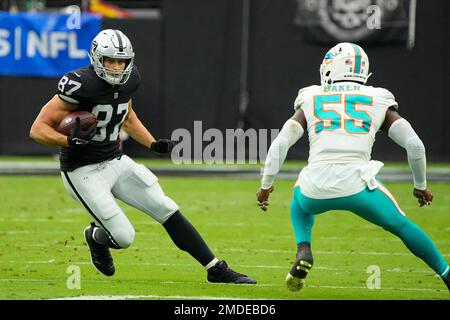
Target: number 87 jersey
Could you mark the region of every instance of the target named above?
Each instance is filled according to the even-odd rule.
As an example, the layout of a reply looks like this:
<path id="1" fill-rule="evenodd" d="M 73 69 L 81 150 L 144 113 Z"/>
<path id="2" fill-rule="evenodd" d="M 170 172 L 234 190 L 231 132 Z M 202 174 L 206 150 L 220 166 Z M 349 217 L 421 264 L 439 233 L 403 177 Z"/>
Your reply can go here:
<path id="1" fill-rule="evenodd" d="M 386 89 L 363 85 L 353 82 L 339 82 L 331 85 L 306 87 L 300 90 L 294 104 L 294 110 L 303 109 L 306 118 L 310 147 L 309 163 L 366 161 L 370 160 L 372 147 L 377 133 L 384 121 L 387 109 L 392 108 L 397 109 L 398 105 L 393 95 Z"/>
<path id="2" fill-rule="evenodd" d="M 101 162 L 121 155 L 118 138 L 120 129 L 126 117 L 130 100 L 134 92 L 138 89 L 140 81 L 140 76 L 137 68 L 134 64 L 130 77 L 125 84 L 118 86 L 114 86 L 99 77 L 91 66 L 82 68 L 68 73 L 62 77 L 58 84 L 58 96 L 63 100 L 76 106 L 75 110 L 80 111 L 87 111 L 93 113 L 97 118 L 97 130 L 95 135 L 90 143 L 84 147 L 79 149 L 73 148 L 61 148 L 60 155 L 61 170 L 66 171 L 72 171 L 77 168 L 88 164 Z"/>

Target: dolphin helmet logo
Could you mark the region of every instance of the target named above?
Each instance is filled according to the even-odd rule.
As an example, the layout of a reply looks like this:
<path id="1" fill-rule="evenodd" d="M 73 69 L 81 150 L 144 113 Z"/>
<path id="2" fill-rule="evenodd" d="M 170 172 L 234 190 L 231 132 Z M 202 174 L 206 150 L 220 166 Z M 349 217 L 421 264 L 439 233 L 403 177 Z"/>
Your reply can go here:
<path id="1" fill-rule="evenodd" d="M 342 51 L 342 48 L 339 48 L 339 51 L 333 50 L 328 51 L 325 56 L 323 62 L 326 64 L 328 64 L 332 62 L 335 57 L 339 55 Z"/>

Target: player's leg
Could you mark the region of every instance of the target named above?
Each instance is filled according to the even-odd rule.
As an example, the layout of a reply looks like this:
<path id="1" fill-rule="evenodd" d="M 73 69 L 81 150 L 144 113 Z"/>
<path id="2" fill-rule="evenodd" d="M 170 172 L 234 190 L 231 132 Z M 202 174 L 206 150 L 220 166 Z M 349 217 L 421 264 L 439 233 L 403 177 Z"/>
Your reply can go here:
<path id="1" fill-rule="evenodd" d="M 217 259 L 206 244 L 202 237 L 191 223 L 177 210 L 162 224 L 174 243 L 176 244 L 178 248 L 189 253 L 204 267 L 207 272 L 207 278 L 208 282 L 226 283 L 256 284 L 256 280 L 244 274 L 239 273 L 228 267 L 226 261 Z M 161 188 L 157 182 L 154 187 Z M 205 258 L 200 259 L 200 255 Z M 154 190 L 149 192 L 154 193 Z"/>
<path id="2" fill-rule="evenodd" d="M 348 210 L 352 211 L 361 217 L 381 227 L 399 237 L 407 247 L 413 254 L 421 259 L 437 273 L 445 281 L 448 287 L 448 280 L 449 268 L 448 264 L 427 234 L 404 215 L 394 198 L 384 186 L 382 186 L 372 191 L 367 189 L 355 195 L 350 203 Z"/>
<path id="3" fill-rule="evenodd" d="M 257 283 L 254 279 L 234 271 L 228 267 L 225 261 L 219 260 L 215 257 L 202 237 L 192 224 L 183 216 L 175 202 L 165 195 L 156 178 L 153 173 L 143 166 L 137 164 L 125 155 L 121 160 L 127 173 L 117 181 L 112 190 L 114 195 L 126 203 L 146 213 L 157 221 L 162 224 L 172 240 L 178 248 L 189 253 L 193 257 L 208 271 L 208 281 L 213 282 L 252 283 Z"/>
<path id="4" fill-rule="evenodd" d="M 92 262 L 96 268 L 104 274 L 110 276 L 114 274 L 115 269 L 109 248 L 120 249 L 129 247 L 133 241 L 135 232 L 133 227 L 121 209 L 117 204 L 113 196 L 110 191 L 110 181 L 104 178 L 105 175 L 97 170 L 95 165 L 90 165 L 76 170 L 72 172 L 62 172 L 62 177 L 65 188 L 74 199 L 81 203 L 88 213 L 92 216 L 96 223 L 86 228 L 84 232 L 85 238 L 90 250 Z"/>
<path id="5" fill-rule="evenodd" d="M 315 219 L 313 214 L 306 212 L 304 208 L 305 197 L 303 197 L 299 188 L 294 188 L 294 192 L 290 207 L 290 211 L 291 221 L 294 231 L 297 245 L 303 242 L 311 243 L 311 234 Z"/>
<path id="6" fill-rule="evenodd" d="M 181 249 L 188 252 L 200 263 L 204 266 L 214 260 L 214 256 L 194 227 L 187 221 L 179 211 L 177 204 L 171 199 L 165 195 L 154 174 L 142 165 L 139 165 L 127 157 L 123 156 L 121 160 L 121 167 L 126 173 L 121 176 L 112 188 L 112 192 L 114 196 L 128 204 L 146 213 L 163 225 L 176 245 Z"/>
<path id="7" fill-rule="evenodd" d="M 296 238 L 297 248 L 296 258 L 286 278 L 286 282 L 287 286 L 290 291 L 297 291 L 303 288 L 305 281 L 305 279 L 313 265 L 313 258 L 311 250 L 311 234 L 314 221 L 314 215 L 310 214 L 304 210 L 302 203 L 303 201 L 300 189 L 298 188 L 294 188 L 294 193 L 290 208 L 291 220 Z"/>

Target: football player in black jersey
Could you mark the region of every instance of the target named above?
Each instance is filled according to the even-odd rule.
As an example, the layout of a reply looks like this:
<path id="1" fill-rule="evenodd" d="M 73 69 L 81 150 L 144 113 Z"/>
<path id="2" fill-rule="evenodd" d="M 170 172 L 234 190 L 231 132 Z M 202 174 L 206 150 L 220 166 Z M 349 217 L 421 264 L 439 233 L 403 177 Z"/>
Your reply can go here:
<path id="1" fill-rule="evenodd" d="M 115 269 L 109 248 L 122 249 L 129 247 L 133 241 L 135 232 L 130 222 L 115 200 L 117 198 L 147 214 L 163 225 L 173 241 L 180 249 L 189 252 L 207 271 L 207 281 L 212 282 L 255 284 L 255 279 L 234 271 L 228 267 L 225 261 L 217 259 L 197 231 L 181 213 L 176 203 L 164 194 L 155 175 L 149 170 L 122 153 L 119 147 L 119 132 L 122 128 L 127 134 L 141 144 L 157 153 L 169 153 L 173 147 L 173 142 L 167 139 L 156 140 L 140 121 L 132 107 L 132 95 L 139 88 L 140 76 L 138 70 L 134 63 L 134 51 L 128 38 L 119 30 L 106 29 L 100 32 L 93 40 L 90 51 L 91 65 L 68 73 L 62 77 L 58 84 L 58 92 L 42 109 L 34 122 L 30 131 L 30 137 L 40 143 L 60 147 L 60 160 L 61 174 L 65 188 L 74 199 L 81 203 L 95 221 L 84 232 L 94 266 L 106 276 L 114 275 Z M 80 129 L 79 123 L 67 137 L 54 129 L 66 115 L 75 110 L 92 112 L 97 118 L 97 123 L 87 130 Z"/>

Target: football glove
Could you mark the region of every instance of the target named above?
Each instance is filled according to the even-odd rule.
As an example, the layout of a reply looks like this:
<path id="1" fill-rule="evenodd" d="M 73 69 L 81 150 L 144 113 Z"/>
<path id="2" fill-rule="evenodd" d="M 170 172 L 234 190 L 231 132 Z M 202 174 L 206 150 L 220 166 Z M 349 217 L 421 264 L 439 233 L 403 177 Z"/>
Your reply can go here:
<path id="1" fill-rule="evenodd" d="M 151 144 L 150 149 L 155 152 L 161 154 L 167 153 L 171 152 L 174 146 L 175 146 L 175 142 L 168 139 L 159 139 Z"/>
<path id="2" fill-rule="evenodd" d="M 80 119 L 78 116 L 76 119 L 76 126 L 70 131 L 70 135 L 67 138 L 67 139 L 69 146 L 77 148 L 82 147 L 88 144 L 96 133 L 96 123 L 86 130 L 82 130 L 80 124 Z"/>

